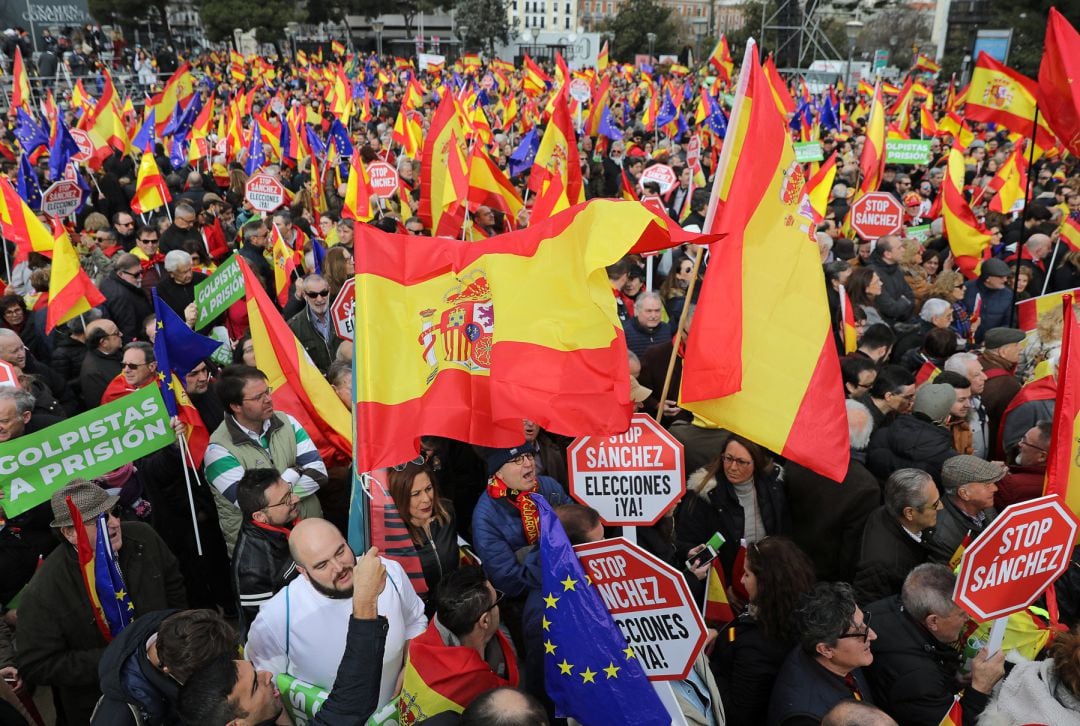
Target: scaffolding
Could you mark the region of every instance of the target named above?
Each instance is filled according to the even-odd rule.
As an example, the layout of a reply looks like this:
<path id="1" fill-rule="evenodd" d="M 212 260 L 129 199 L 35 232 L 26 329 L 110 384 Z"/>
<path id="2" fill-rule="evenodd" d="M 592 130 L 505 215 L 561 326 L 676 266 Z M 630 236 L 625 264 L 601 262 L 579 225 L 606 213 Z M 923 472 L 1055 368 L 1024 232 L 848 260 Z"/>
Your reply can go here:
<path id="1" fill-rule="evenodd" d="M 767 15 L 767 4 L 762 4 L 761 40 L 764 46 L 769 30 L 777 40 L 775 47 L 771 48 L 777 67 L 796 69 L 806 68 L 813 60 L 841 60 L 846 57 L 832 43 L 822 29 L 823 14 L 821 10 L 822 0 L 806 0 L 806 9 L 800 8 L 800 0 L 779 0 L 779 6 L 771 15 Z"/>

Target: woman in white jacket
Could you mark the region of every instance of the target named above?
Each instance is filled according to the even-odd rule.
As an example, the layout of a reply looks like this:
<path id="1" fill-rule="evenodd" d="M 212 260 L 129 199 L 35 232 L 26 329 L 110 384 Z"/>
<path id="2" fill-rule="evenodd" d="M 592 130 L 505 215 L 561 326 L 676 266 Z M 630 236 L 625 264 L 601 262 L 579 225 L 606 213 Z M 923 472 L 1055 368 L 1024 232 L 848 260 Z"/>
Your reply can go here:
<path id="1" fill-rule="evenodd" d="M 1050 658 L 1040 661 L 1023 662 L 1015 666 L 1007 677 L 999 683 L 978 722 L 979 726 L 1021 726 L 1027 724 L 1046 724 L 1054 726 L 1080 726 L 1080 626 L 1075 626 L 1071 632 L 1060 634 L 1048 649 Z"/>

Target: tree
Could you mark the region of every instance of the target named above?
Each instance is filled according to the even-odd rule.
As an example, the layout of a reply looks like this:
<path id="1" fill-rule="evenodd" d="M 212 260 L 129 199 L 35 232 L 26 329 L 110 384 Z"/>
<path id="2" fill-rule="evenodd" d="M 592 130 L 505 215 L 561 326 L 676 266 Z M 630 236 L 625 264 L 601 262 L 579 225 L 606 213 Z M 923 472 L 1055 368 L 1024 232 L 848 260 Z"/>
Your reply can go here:
<path id="1" fill-rule="evenodd" d="M 255 29 L 257 40 L 261 43 L 272 43 L 279 42 L 285 37 L 284 30 L 287 23 L 294 20 L 296 12 L 294 3 L 284 0 L 201 0 L 200 11 L 207 38 L 212 42 L 219 42 L 231 38 L 234 29 L 238 28 L 245 31 Z"/>
<path id="2" fill-rule="evenodd" d="M 152 10 L 157 16 L 158 22 L 167 37 L 171 39 L 167 17 L 168 0 L 88 0 L 88 8 L 92 16 L 103 24 L 118 25 L 128 30 L 133 30 L 143 25 L 148 17 L 148 10 Z"/>
<path id="3" fill-rule="evenodd" d="M 459 33 L 463 27 L 467 28 L 467 35 L 462 37 L 463 49 L 481 47 L 488 56 L 493 55 L 496 42 L 505 45 L 509 43 L 511 32 L 507 17 L 507 10 L 505 0 L 458 0 L 455 11 Z"/>
<path id="4" fill-rule="evenodd" d="M 654 45 L 654 53 L 674 53 L 679 49 L 678 28 L 671 18 L 671 9 L 660 6 L 653 0 L 630 0 L 624 3 L 615 17 L 607 20 L 600 29 L 614 36 L 611 48 L 611 56 L 620 60 L 633 58 L 635 54 L 647 53 L 649 49 L 648 33 L 652 32 L 657 36 Z"/>

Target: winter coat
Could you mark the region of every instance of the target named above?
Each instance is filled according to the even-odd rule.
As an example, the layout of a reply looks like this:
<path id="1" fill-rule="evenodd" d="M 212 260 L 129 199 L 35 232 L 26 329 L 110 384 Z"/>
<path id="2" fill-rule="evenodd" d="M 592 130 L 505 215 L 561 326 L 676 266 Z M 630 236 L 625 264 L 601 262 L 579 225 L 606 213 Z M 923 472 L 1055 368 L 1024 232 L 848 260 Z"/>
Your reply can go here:
<path id="1" fill-rule="evenodd" d="M 687 493 L 676 511 L 675 519 L 676 545 L 680 558 L 685 560 L 688 550 L 707 541 L 717 531 L 726 539 L 719 551 L 718 557 L 723 565 L 727 582 L 731 583 L 732 568 L 745 532 L 745 514 L 732 485 L 728 482 L 721 468 L 717 476 L 705 480 L 706 470 L 702 469 L 691 475 L 687 482 Z M 788 535 L 792 529 L 787 502 L 777 468 L 773 467 L 769 473 L 753 478 L 761 518 L 767 535 Z M 722 485 L 718 486 L 717 478 L 721 479 Z"/>
<path id="2" fill-rule="evenodd" d="M 727 726 L 757 726 L 765 721 L 775 680 L 793 644 L 767 638 L 754 616 L 744 612 L 723 630 L 715 642 L 711 663 L 723 701 L 727 718 Z"/>
<path id="3" fill-rule="evenodd" d="M 870 257 L 870 266 L 882 281 L 882 292 L 873 302 L 887 324 L 892 325 L 898 322 L 904 322 L 910 320 L 914 314 L 915 308 L 915 295 L 905 279 L 902 267 L 898 264 L 886 264 L 880 254 L 880 250 L 876 250 Z"/>
<path id="4" fill-rule="evenodd" d="M 96 349 L 89 349 L 82 363 L 79 376 L 79 380 L 82 396 L 82 402 L 86 409 L 94 408 L 100 405 L 103 395 L 110 382 L 121 372 L 123 367 L 120 350 L 107 355 Z"/>
<path id="5" fill-rule="evenodd" d="M 194 290 L 196 285 L 206 279 L 207 275 L 197 271 L 192 273 L 191 281 L 184 285 L 178 285 L 168 276 L 159 283 L 157 290 L 159 298 L 183 319 L 187 306 L 193 303 L 195 298 Z M 218 324 L 216 320 L 211 324 Z"/>
<path id="6" fill-rule="evenodd" d="M 257 616 L 260 605 L 268 600 L 297 575 L 296 566 L 289 551 L 288 530 L 264 525 L 250 520 L 242 523 L 232 557 L 232 581 L 238 599 L 241 629 L 244 633 Z"/>
<path id="7" fill-rule="evenodd" d="M 940 642 L 905 610 L 897 595 L 873 603 L 867 607 L 877 639 L 873 643 L 873 661 L 866 670 L 873 690 L 875 702 L 902 726 L 922 726 L 939 723 L 951 707 L 955 695 L 963 688 L 955 678 L 963 656 L 950 644 Z M 965 725 L 972 725 L 987 703 L 988 696 L 967 685 L 960 701 Z"/>
<path id="8" fill-rule="evenodd" d="M 992 507 L 984 511 L 986 518 L 984 523 L 981 527 L 977 525 L 959 509 L 950 496 L 946 495 L 941 498 L 943 508 L 938 512 L 936 524 L 931 536 L 926 538 L 925 543 L 932 561 L 947 564 L 969 532 L 973 540 L 986 529 L 997 515 L 996 510 Z"/>
<path id="9" fill-rule="evenodd" d="M 671 325 L 666 322 L 662 322 L 650 331 L 642 326 L 635 316 L 623 322 L 623 327 L 625 334 L 628 349 L 641 358 L 649 347 L 661 343 L 670 342 L 674 335 Z"/>
<path id="10" fill-rule="evenodd" d="M 154 313 L 154 308 L 141 286 L 134 285 L 119 277 L 114 269 L 101 284 L 100 289 L 106 299 L 103 312 L 105 317 L 111 319 L 119 328 L 125 343 L 136 340 L 145 319 Z"/>
<path id="11" fill-rule="evenodd" d="M 959 453 L 953 448 L 952 435 L 949 429 L 934 423 L 922 413 L 898 416 L 890 426 L 874 432 L 869 443 L 867 457 L 868 468 L 879 480 L 884 481 L 895 471 L 902 468 L 916 468 L 928 472 L 936 482 L 941 482 L 941 471 L 943 463 Z"/>
<path id="12" fill-rule="evenodd" d="M 899 593 L 906 575 L 918 565 L 928 561 L 928 552 L 924 545 L 912 538 L 894 517 L 881 506 L 868 517 L 863 535 L 858 563 L 853 583 L 857 601 L 866 604 Z"/>
<path id="13" fill-rule="evenodd" d="M 81 387 L 79 379 L 82 363 L 87 354 L 88 349 L 85 343 L 74 338 L 67 332 L 66 326 L 59 326 L 55 329 L 57 333 L 56 342 L 52 356 L 52 369 L 67 382 L 74 398 L 81 405 L 83 401 Z"/>
<path id="14" fill-rule="evenodd" d="M 986 331 L 993 328 L 1009 326 L 1013 303 L 1012 290 L 1007 287 L 997 290 L 993 290 L 986 287 L 981 280 L 971 280 L 965 284 L 964 305 L 970 315 L 974 310 L 976 296 L 981 296 L 981 307 L 980 318 L 982 322 L 975 334 L 975 343 L 982 343 Z"/>
<path id="15" fill-rule="evenodd" d="M 177 703 L 179 686 L 175 680 L 152 665 L 146 653 L 146 644 L 149 638 L 157 633 L 162 621 L 180 610 L 160 610 L 140 618 L 129 626 L 106 647 L 98 669 L 102 695 L 93 714 L 90 726 L 131 726 L 140 725 L 155 726 L 166 723 Z"/>
<path id="16" fill-rule="evenodd" d="M 474 547 L 492 586 L 513 598 L 523 597 L 531 590 L 538 590 L 541 586 L 542 573 L 539 548 L 527 542 L 519 510 L 506 498 L 494 499 L 485 491 L 480 497 L 473 512 L 472 525 Z M 541 475 L 538 479 L 538 491 L 553 508 L 571 501 L 557 481 Z M 519 558 L 518 551 L 527 549 Z"/>
<path id="17" fill-rule="evenodd" d="M 24 591 L 19 609 L 17 665 L 24 679 L 33 684 L 51 686 L 70 724 L 88 724 L 95 703 L 100 695 L 98 667 L 107 643 L 94 622 L 74 547 L 64 543 L 48 556 Z M 178 562 L 152 528 L 142 523 L 124 523 L 122 527 L 123 545 L 118 555 L 118 562 L 137 617 L 165 608 L 182 608 L 187 606 Z"/>
<path id="18" fill-rule="evenodd" d="M 320 372 L 325 375 L 334 359 L 338 348 L 343 341 L 334 333 L 334 323 L 327 311 L 327 322 L 330 334 L 329 340 L 325 339 L 316 329 L 309 314 L 309 310 L 306 305 L 302 311 L 288 319 L 288 325 L 311 359 Z"/>
<path id="19" fill-rule="evenodd" d="M 1080 726 L 1080 699 L 1064 685 L 1056 675 L 1053 660 L 1018 663 L 995 689 L 991 700 L 983 711 L 978 721 L 978 726 L 1020 726 L 1024 724 L 1051 724 L 1055 726 Z"/>
<path id="20" fill-rule="evenodd" d="M 773 688 L 767 722 L 768 726 L 780 726 L 807 723 L 812 719 L 818 722 L 839 702 L 853 699 L 853 692 L 844 679 L 826 669 L 797 646 L 785 660 Z M 873 706 L 874 702 L 869 684 L 861 668 L 857 668 L 851 672 L 864 702 Z"/>

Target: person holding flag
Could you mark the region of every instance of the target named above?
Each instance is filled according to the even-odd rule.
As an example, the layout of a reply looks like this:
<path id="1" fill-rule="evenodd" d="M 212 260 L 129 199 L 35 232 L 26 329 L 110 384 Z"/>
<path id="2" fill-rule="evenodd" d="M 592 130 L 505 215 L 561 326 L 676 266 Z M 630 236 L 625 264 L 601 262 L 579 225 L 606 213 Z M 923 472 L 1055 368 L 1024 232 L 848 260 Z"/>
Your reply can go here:
<path id="1" fill-rule="evenodd" d="M 67 724 L 88 724 L 99 694 L 98 665 L 106 646 L 127 623 L 145 613 L 168 608 L 185 608 L 187 603 L 179 563 L 160 536 L 148 524 L 121 521 L 113 514 L 119 498 L 85 479 L 75 479 L 52 495 L 53 528 L 65 540 L 42 563 L 25 590 L 20 603 L 17 663 L 21 677 L 32 684 L 52 687 Z M 120 602 L 125 607 L 107 620 L 105 606 Z M 96 574 L 114 572 L 110 578 L 96 578 Z"/>

